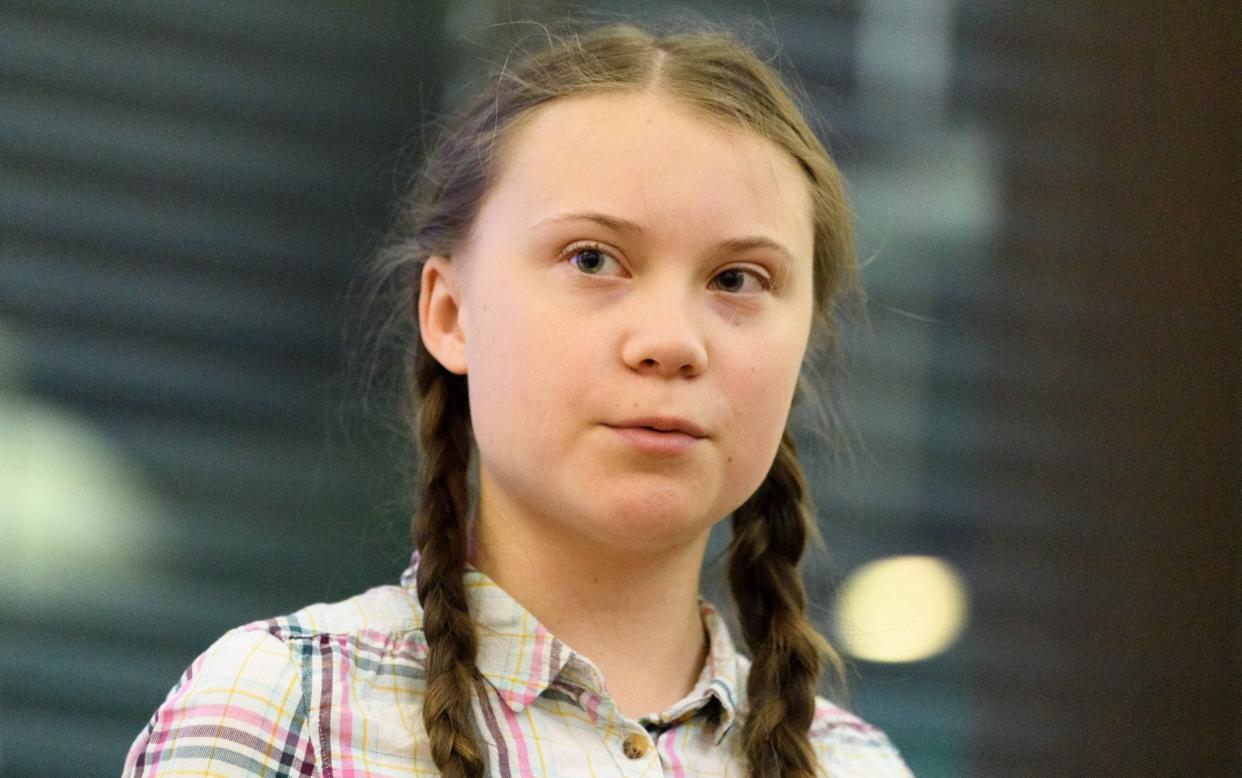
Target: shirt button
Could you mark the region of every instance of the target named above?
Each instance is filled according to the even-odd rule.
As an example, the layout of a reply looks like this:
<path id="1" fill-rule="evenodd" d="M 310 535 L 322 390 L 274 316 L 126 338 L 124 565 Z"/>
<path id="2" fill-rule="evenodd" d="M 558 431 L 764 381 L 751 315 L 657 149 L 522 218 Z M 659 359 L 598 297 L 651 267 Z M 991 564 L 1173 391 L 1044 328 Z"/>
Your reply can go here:
<path id="1" fill-rule="evenodd" d="M 648 739 L 642 734 L 636 733 L 632 733 L 623 740 L 622 748 L 624 755 L 628 758 L 634 760 L 639 759 L 646 755 L 648 748 Z"/>

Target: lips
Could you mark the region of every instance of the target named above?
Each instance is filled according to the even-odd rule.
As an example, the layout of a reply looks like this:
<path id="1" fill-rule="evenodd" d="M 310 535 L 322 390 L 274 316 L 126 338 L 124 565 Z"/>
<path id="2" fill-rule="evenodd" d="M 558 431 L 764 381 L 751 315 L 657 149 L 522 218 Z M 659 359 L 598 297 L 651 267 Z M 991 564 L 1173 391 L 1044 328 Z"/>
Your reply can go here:
<path id="1" fill-rule="evenodd" d="M 630 429 L 647 430 L 666 433 L 680 433 L 697 439 L 709 437 L 705 430 L 690 420 L 673 416 L 654 416 L 629 419 L 605 425 L 617 429 Z"/>
<path id="2" fill-rule="evenodd" d="M 604 425 L 627 450 L 642 457 L 654 457 L 666 459 L 682 457 L 698 447 L 706 437 L 702 429 L 688 420 L 662 417 L 657 419 L 630 419 L 615 425 Z"/>

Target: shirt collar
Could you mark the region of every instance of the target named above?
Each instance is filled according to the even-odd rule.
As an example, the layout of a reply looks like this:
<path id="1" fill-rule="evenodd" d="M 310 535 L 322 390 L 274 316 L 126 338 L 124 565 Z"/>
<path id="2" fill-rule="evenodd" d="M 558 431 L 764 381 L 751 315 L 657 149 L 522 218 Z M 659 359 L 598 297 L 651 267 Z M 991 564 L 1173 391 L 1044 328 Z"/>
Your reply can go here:
<path id="1" fill-rule="evenodd" d="M 486 575 L 467 565 L 464 579 L 469 607 L 478 629 L 478 654 L 476 662 L 480 672 L 514 713 L 519 713 L 547 689 L 573 659 L 593 665 L 553 635 L 526 609 Z M 659 715 L 643 720 L 659 725 L 670 724 L 694 714 L 714 699 L 720 707 L 715 740 L 720 741 L 731 726 L 737 713 L 738 691 L 744 681 L 747 661 L 736 652 L 725 621 L 708 601 L 700 599 L 700 607 L 709 644 L 708 656 L 695 687 L 681 700 Z M 409 567 L 401 575 L 400 582 L 417 598 L 415 585 L 419 555 L 415 551 Z"/>
<path id="2" fill-rule="evenodd" d="M 718 745 L 732 726 L 738 714 L 739 689 L 743 690 L 749 663 L 744 657 L 736 652 L 727 624 L 713 605 L 701 598 L 699 603 L 709 644 L 708 655 L 695 686 L 689 694 L 666 711 L 649 721 L 658 724 L 670 724 L 694 714 L 714 700 L 718 706 L 716 718 L 715 741 Z"/>

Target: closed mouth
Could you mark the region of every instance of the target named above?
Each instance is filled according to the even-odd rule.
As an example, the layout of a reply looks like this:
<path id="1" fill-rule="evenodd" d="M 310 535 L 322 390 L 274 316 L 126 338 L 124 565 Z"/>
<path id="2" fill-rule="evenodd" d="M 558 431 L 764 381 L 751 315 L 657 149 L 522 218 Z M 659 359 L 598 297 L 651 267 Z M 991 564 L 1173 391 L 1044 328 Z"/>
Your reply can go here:
<path id="1" fill-rule="evenodd" d="M 643 429 L 663 433 L 677 433 L 686 435 L 696 438 L 704 438 L 708 437 L 707 433 L 696 424 L 686 419 L 675 417 L 653 417 L 633 419 L 605 425 L 616 428 L 628 428 Z"/>

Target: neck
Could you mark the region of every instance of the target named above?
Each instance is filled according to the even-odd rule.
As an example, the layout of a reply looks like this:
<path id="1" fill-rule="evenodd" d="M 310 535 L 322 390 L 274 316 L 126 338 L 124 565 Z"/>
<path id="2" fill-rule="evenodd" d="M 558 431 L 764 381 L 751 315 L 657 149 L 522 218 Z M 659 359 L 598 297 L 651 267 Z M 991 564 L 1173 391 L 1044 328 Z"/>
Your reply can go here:
<path id="1" fill-rule="evenodd" d="M 517 600 L 559 639 L 592 661 L 602 672 L 609 695 L 624 715 L 633 718 L 662 711 L 691 691 L 707 656 L 707 641 L 698 602 L 700 571 L 708 533 L 681 545 L 648 554 L 593 548 L 577 537 L 551 537 L 531 531 L 533 527 L 507 510 L 502 520 L 482 504 L 475 522 L 471 563 Z"/>

